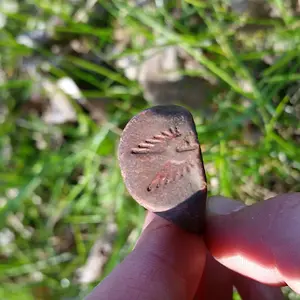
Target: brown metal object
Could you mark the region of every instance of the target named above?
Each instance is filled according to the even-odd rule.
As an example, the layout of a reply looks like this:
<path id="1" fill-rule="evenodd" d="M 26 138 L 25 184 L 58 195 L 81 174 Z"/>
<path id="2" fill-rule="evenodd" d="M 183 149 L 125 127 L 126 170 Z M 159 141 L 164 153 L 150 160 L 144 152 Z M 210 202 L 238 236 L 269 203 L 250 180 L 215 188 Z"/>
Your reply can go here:
<path id="1" fill-rule="evenodd" d="M 202 233 L 205 219 L 205 208 L 207 192 L 206 178 L 199 144 L 193 118 L 189 111 L 179 106 L 169 105 L 171 106 L 156 106 L 141 112 L 128 123 L 123 132 L 119 147 L 119 160 L 122 173 L 128 191 L 136 201 L 147 209 L 173 222 L 182 228 L 192 232 Z"/>

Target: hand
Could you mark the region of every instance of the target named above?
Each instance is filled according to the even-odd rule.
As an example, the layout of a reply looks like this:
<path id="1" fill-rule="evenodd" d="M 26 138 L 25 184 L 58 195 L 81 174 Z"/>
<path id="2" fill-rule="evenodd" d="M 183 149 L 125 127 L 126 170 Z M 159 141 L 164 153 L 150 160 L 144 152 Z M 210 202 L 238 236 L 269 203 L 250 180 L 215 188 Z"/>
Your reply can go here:
<path id="1" fill-rule="evenodd" d="M 268 286 L 261 283 L 281 286 L 287 284 L 300 294 L 300 194 L 287 194 L 247 207 L 236 201 L 220 197 L 213 197 L 208 200 L 207 219 L 207 228 L 205 236 L 205 245 L 203 238 L 189 233 L 151 213 L 147 216 L 143 232 L 135 248 L 126 258 L 106 279 L 102 281 L 86 299 L 90 300 L 128 300 L 211 300 L 218 299 L 227 300 L 232 299 L 232 287 L 235 286 L 244 300 L 265 299 L 279 300 L 283 298 L 279 288 Z"/>

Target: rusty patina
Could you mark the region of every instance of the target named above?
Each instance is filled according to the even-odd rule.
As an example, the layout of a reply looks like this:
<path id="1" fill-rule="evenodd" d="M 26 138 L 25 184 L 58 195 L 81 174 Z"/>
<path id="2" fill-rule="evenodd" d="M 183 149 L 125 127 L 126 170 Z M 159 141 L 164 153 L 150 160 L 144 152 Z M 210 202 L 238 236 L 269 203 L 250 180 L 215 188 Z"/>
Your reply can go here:
<path id="1" fill-rule="evenodd" d="M 205 208 L 207 193 L 207 186 L 201 151 L 193 118 L 189 111 L 179 106 L 172 105 L 168 106 L 156 106 L 141 112 L 130 120 L 123 132 L 119 147 L 119 161 L 123 178 L 128 191 L 137 202 L 147 209 L 173 222 L 179 226 L 192 232 L 202 233 L 203 229 L 205 216 Z"/>

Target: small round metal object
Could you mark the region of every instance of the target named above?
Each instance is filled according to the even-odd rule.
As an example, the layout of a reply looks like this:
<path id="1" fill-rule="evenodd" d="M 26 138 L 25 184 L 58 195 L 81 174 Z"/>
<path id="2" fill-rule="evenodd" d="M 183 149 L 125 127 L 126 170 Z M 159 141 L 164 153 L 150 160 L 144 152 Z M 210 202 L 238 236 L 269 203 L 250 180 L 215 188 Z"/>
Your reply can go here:
<path id="1" fill-rule="evenodd" d="M 190 231 L 199 233 L 203 231 L 207 190 L 206 178 L 199 144 L 193 118 L 189 111 L 179 106 L 169 105 L 171 106 L 157 106 L 143 111 L 129 121 L 123 132 L 119 147 L 119 161 L 123 178 L 129 192 L 136 201 L 147 209 L 156 213 L 165 218 Z"/>

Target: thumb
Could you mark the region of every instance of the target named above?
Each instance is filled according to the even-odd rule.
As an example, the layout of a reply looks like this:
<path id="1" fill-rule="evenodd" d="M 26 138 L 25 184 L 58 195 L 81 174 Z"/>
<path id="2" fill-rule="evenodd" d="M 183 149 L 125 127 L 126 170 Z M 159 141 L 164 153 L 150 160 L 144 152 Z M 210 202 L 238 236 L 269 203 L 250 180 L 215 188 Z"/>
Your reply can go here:
<path id="1" fill-rule="evenodd" d="M 208 206 L 212 209 L 208 218 L 206 238 L 208 247 L 215 258 L 230 269 L 261 282 L 273 285 L 288 285 L 295 291 L 300 293 L 300 237 L 299 233 L 300 227 L 300 193 L 293 194 L 284 194 L 258 203 L 251 206 L 238 209 L 232 213 L 225 212 L 218 215 L 213 212 L 213 206 Z M 225 201 L 223 199 L 214 198 L 216 202 Z"/>
<path id="2" fill-rule="evenodd" d="M 150 222 L 143 232 L 135 248 L 125 259 L 103 282 L 99 284 L 87 299 L 90 300 L 103 299 L 115 300 L 120 299 L 127 300 L 135 300 L 139 299 L 150 300 L 192 300 L 196 292 L 205 264 L 206 250 L 202 238 L 184 231 L 165 220 L 155 215 L 150 214 Z"/>

